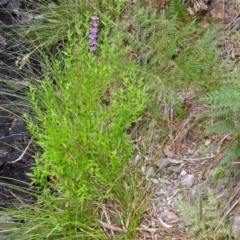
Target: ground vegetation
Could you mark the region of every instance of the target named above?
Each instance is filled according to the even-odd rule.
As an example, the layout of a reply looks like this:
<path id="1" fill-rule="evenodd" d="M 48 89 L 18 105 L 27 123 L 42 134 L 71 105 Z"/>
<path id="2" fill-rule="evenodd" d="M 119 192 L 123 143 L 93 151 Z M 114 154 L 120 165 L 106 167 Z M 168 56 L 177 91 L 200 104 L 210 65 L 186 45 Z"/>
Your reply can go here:
<path id="1" fill-rule="evenodd" d="M 224 167 L 218 164 L 214 169 L 218 180 L 224 176 L 227 167 L 239 158 L 239 106 L 238 102 L 239 90 L 237 63 L 227 56 L 223 56 L 221 45 L 222 34 L 225 27 L 222 23 L 213 21 L 206 11 L 208 6 L 203 0 L 195 1 L 116 1 L 112 0 L 100 1 L 59 0 L 59 1 L 34 3 L 31 12 L 35 14 L 33 20 L 28 23 L 17 21 L 10 28 L 30 50 L 16 61 L 20 70 L 34 62 L 38 64 L 37 71 L 33 71 L 30 78 L 25 77 L 21 89 L 21 95 L 30 110 L 20 117 L 24 120 L 31 137 L 25 151 L 32 143 L 35 147 L 34 162 L 28 175 L 31 181 L 30 189 L 18 187 L 18 191 L 27 191 L 35 200 L 33 204 L 20 203 L 4 210 L 0 218 L 2 239 L 154 239 L 153 231 L 156 239 L 230 239 L 233 235 L 224 208 L 209 189 L 205 197 L 200 194 L 194 204 L 188 203 L 184 197 L 174 202 L 175 206 L 179 203 L 178 209 L 181 220 L 168 220 L 166 224 L 158 215 L 159 204 L 153 203 L 163 187 L 160 179 L 162 168 L 167 170 L 167 160 L 184 162 L 191 152 L 186 143 L 191 139 L 191 133 L 200 135 L 191 142 L 199 142 L 200 137 L 208 147 L 208 140 L 226 134 L 221 143 L 230 140 L 203 164 L 202 177 L 196 170 L 202 163 L 195 166 L 196 176 L 204 178 L 204 173 L 208 171 L 210 165 L 220 160 Z M 186 173 L 175 170 L 170 174 L 165 174 L 169 179 L 175 175 L 184 177 Z M 154 215 L 159 221 L 161 226 L 145 222 Z M 233 167 L 229 176 L 233 179 L 239 177 L 239 172 Z M 200 146 L 194 153 L 199 161 Z M 211 120 L 212 125 L 209 132 L 205 131 Z M 182 181 L 186 188 L 191 185 Z M 185 225 L 176 223 L 185 220 Z M 180 155 L 181 159 L 173 160 Z M 175 192 L 182 192 L 184 188 Z M 17 33 L 16 26 L 20 29 Z"/>

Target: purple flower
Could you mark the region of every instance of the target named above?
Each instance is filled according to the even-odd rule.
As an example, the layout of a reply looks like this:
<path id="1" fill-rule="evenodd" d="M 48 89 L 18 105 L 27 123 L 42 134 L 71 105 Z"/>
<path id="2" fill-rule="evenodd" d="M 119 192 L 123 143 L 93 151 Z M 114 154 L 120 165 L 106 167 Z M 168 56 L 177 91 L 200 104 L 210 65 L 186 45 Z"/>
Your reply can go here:
<path id="1" fill-rule="evenodd" d="M 89 32 L 89 51 L 94 51 L 96 50 L 97 40 L 98 24 L 98 17 L 96 16 L 91 16 L 91 23 L 90 21 L 91 26 Z"/>
<path id="2" fill-rule="evenodd" d="M 98 24 L 98 22 L 91 22 L 92 27 L 97 28 Z"/>
<path id="3" fill-rule="evenodd" d="M 89 44 L 94 46 L 95 45 L 97 44 L 97 40 L 95 39 L 90 39 L 89 42 Z"/>
<path id="4" fill-rule="evenodd" d="M 96 50 L 96 46 L 89 46 L 89 50 L 91 51 L 95 51 Z"/>
<path id="5" fill-rule="evenodd" d="M 89 40 L 93 40 L 96 39 L 97 35 L 96 37 L 96 34 L 91 34 L 90 32 L 89 36 Z"/>
<path id="6" fill-rule="evenodd" d="M 97 34 L 98 29 L 96 27 L 92 27 L 91 29 L 90 27 L 90 34 Z"/>
<path id="7" fill-rule="evenodd" d="M 92 21 L 97 21 L 98 19 L 98 17 L 96 16 L 91 16 Z"/>

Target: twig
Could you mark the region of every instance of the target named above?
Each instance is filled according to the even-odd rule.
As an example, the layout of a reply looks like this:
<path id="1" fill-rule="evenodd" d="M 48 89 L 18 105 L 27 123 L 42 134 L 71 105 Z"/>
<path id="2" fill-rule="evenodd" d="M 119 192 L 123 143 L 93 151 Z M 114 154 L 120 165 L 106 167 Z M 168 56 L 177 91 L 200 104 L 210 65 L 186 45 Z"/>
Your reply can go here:
<path id="1" fill-rule="evenodd" d="M 222 208 L 221 215 L 223 215 L 222 219 L 226 217 L 227 217 L 227 216 L 232 209 L 233 208 L 236 206 L 234 205 L 224 214 L 225 211 L 231 203 L 234 198 L 236 197 L 239 192 L 240 188 L 240 183 L 238 183 L 238 184 L 229 200 L 228 201 L 223 209 Z"/>
<path id="2" fill-rule="evenodd" d="M 191 158 L 181 158 L 178 160 L 183 161 L 195 161 L 206 160 L 214 158 L 216 156 L 210 156 L 208 157 Z"/>
<path id="3" fill-rule="evenodd" d="M 13 197 L 15 197 L 20 203 L 24 204 L 24 203 L 19 196 L 18 196 L 9 189 L 9 191 Z"/>
<path id="4" fill-rule="evenodd" d="M 224 217 L 228 217 L 227 216 L 237 205 L 240 201 L 240 198 L 238 198 L 230 208 L 225 214 Z"/>
<path id="5" fill-rule="evenodd" d="M 166 228 L 172 228 L 173 226 L 174 225 L 170 225 L 166 223 L 158 216 L 157 218 L 162 225 Z"/>
<path id="6" fill-rule="evenodd" d="M 13 164 L 21 160 L 26 153 L 28 149 L 29 148 L 31 143 L 32 143 L 33 139 L 33 138 L 32 136 L 27 146 L 23 152 L 16 160 L 9 162 L 6 163 Z"/>

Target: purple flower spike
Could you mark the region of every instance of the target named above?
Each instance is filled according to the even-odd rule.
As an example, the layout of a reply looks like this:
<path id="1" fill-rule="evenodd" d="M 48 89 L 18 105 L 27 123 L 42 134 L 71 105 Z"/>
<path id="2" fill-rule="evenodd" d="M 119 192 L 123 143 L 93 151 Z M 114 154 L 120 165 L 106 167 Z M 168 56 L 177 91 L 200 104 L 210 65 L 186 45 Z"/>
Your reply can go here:
<path id="1" fill-rule="evenodd" d="M 98 24 L 98 17 L 96 16 L 91 16 L 91 23 L 90 21 L 91 26 L 89 32 L 89 51 L 94 51 L 96 50 L 97 40 Z"/>

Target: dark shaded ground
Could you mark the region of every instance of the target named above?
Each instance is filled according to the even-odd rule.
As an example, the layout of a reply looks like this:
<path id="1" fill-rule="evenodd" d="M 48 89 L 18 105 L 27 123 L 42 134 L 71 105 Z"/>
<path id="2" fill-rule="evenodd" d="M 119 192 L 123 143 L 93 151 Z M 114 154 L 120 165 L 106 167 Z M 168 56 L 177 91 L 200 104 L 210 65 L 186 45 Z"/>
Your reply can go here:
<path id="1" fill-rule="evenodd" d="M 15 63 L 18 55 L 23 55 L 26 49 L 19 39 L 15 38 L 14 40 L 14 32 L 8 27 L 16 20 L 23 20 L 21 13 L 24 12 L 24 5 L 17 0 L 10 1 L 0 0 L 0 206 L 7 206 L 12 200 L 21 201 L 25 201 L 23 194 L 15 190 L 8 188 L 4 183 L 8 183 L 23 187 L 27 187 L 28 185 L 22 182 L 30 182 L 26 175 L 34 161 L 31 155 L 31 150 L 32 146 L 27 147 L 31 137 L 28 134 L 24 123 L 21 119 L 21 115 L 29 110 L 24 103 L 19 101 L 18 97 L 11 96 L 12 93 L 16 95 L 22 96 L 22 92 L 18 88 L 18 81 L 22 81 L 27 72 L 32 72 L 28 69 L 22 69 L 20 72 Z M 32 200 L 28 196 L 27 200 Z"/>

